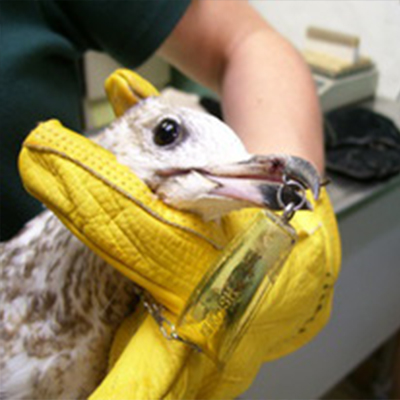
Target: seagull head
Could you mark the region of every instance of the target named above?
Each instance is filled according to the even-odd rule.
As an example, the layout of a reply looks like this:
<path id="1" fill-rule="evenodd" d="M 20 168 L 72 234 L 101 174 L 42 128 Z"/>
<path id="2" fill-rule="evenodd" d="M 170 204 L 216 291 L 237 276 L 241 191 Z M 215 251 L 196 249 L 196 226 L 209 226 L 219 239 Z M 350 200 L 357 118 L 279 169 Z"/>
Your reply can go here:
<path id="1" fill-rule="evenodd" d="M 284 154 L 268 155 L 250 155 L 236 134 L 223 122 L 205 112 L 171 103 L 166 96 L 160 96 L 156 89 L 132 71 L 121 69 L 114 72 L 106 82 L 107 94 L 118 118 L 96 139 L 100 144 L 115 154 L 118 161 L 131 169 L 162 201 L 175 208 L 199 214 L 206 220 L 217 219 L 231 211 L 247 207 L 263 207 L 273 210 L 282 210 L 288 205 L 295 205 L 297 209 L 310 209 L 311 205 L 305 198 L 304 191 L 309 188 L 316 199 L 319 195 L 320 181 L 317 171 L 310 163 L 300 158 Z"/>
<path id="2" fill-rule="evenodd" d="M 246 207 L 265 207 L 272 210 L 279 210 L 289 203 L 300 204 L 304 192 L 298 188 L 311 189 L 314 197 L 318 197 L 320 184 L 318 174 L 310 163 L 300 158 L 287 155 L 269 155 L 265 156 L 249 154 L 237 136 L 225 123 L 214 117 L 203 112 L 189 108 L 172 106 L 160 96 L 147 98 L 128 110 L 104 131 L 99 139 L 100 143 L 115 154 L 119 162 L 130 168 L 159 198 L 172 207 L 201 215 L 205 220 L 216 219 L 232 211 Z M 283 193 L 281 189 L 287 181 L 298 182 L 297 186 L 288 187 Z M 309 202 L 304 201 L 301 208 L 311 209 Z"/>

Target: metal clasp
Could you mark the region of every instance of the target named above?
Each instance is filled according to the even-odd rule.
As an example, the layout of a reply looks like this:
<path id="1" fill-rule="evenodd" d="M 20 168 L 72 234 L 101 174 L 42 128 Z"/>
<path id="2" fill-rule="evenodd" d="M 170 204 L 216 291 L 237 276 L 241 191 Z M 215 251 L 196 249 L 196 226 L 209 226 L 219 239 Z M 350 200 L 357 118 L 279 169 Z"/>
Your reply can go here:
<path id="1" fill-rule="evenodd" d="M 292 219 L 296 211 L 300 210 L 307 201 L 306 196 L 306 190 L 302 184 L 297 181 L 292 179 L 288 179 L 288 178 L 285 174 L 283 177 L 283 184 L 279 188 L 277 194 L 277 200 L 279 205 L 283 210 L 282 219 L 287 223 Z M 286 188 L 291 188 L 299 193 L 301 198 L 297 204 L 293 202 L 286 204 L 283 197 L 283 193 Z"/>
<path id="2" fill-rule="evenodd" d="M 198 352 L 202 351 L 200 347 L 193 343 L 181 337 L 177 332 L 175 324 L 174 324 L 163 315 L 164 307 L 160 304 L 148 293 L 144 291 L 137 287 L 137 292 L 143 300 L 143 304 L 146 309 L 153 318 L 159 327 L 160 331 L 164 337 L 168 340 L 173 340 L 178 341 L 184 344 L 189 346 Z"/>

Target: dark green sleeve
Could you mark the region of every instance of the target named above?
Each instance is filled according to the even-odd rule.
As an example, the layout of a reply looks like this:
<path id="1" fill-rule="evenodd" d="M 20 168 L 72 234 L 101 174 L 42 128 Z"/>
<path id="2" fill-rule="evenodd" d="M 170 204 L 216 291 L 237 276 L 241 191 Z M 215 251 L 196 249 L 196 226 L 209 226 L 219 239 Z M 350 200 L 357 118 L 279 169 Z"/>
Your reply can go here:
<path id="1" fill-rule="evenodd" d="M 169 34 L 182 16 L 191 0 L 119 0 L 117 1 L 56 1 L 55 5 L 60 9 L 65 19 L 64 24 L 71 39 L 83 50 L 92 49 L 105 52 L 124 65 L 135 68 L 152 54 Z"/>
<path id="2" fill-rule="evenodd" d="M 71 129 L 82 131 L 82 98 L 84 91 L 81 63 L 83 53 L 90 49 L 106 52 L 127 67 L 136 67 L 155 51 L 172 30 L 185 11 L 191 0 L 70 0 L 66 1 L 50 0 L 0 0 L 0 158 L 0 240 L 6 240 L 15 234 L 24 223 L 42 210 L 41 204 L 24 192 L 18 173 L 17 160 L 23 139 L 39 122 L 55 117 Z"/>

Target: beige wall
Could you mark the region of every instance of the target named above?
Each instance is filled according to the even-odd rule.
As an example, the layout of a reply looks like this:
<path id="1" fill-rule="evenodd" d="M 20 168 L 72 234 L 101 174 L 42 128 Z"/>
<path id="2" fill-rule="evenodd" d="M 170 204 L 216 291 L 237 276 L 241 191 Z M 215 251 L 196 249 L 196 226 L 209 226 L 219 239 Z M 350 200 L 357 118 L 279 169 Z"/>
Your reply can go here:
<path id="1" fill-rule="evenodd" d="M 315 25 L 356 35 L 361 38 L 361 52 L 375 60 L 380 72 L 380 80 L 378 88 L 378 95 L 393 99 L 399 95 L 400 91 L 400 0 L 300 0 L 250 0 L 250 2 L 272 25 L 300 49 L 304 46 L 305 30 L 310 25 Z"/>

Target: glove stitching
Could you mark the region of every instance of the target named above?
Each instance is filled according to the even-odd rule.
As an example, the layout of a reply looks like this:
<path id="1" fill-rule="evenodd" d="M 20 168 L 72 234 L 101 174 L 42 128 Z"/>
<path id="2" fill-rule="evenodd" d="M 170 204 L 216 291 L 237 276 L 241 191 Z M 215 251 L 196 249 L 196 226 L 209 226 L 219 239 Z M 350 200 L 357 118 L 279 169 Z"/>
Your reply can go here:
<path id="1" fill-rule="evenodd" d="M 168 220 L 156 213 L 151 209 L 127 192 L 114 184 L 94 170 L 81 162 L 58 150 L 53 149 L 46 146 L 38 145 L 30 143 L 25 143 L 25 147 L 37 151 L 46 152 L 57 155 L 79 166 L 87 171 L 107 185 L 133 202 L 143 210 L 158 220 L 171 226 L 179 229 L 187 233 L 192 234 L 205 241 L 215 249 L 220 251 L 224 248 L 211 239 L 200 233 L 190 228 L 178 224 Z"/>

